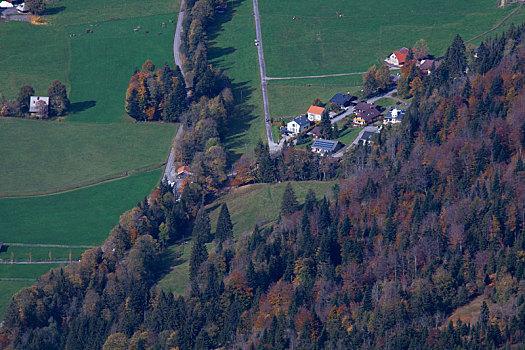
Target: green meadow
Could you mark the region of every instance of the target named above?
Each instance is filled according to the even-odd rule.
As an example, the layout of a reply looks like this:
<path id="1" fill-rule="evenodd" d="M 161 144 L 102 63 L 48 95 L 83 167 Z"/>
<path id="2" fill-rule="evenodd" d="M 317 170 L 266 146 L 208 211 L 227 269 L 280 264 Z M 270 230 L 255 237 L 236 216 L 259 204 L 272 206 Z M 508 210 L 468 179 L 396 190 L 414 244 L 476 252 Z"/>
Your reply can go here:
<path id="1" fill-rule="evenodd" d="M 97 245 L 103 242 L 108 235 L 110 230 L 116 225 L 121 214 L 130 209 L 151 192 L 158 182 L 163 170 L 158 170 L 136 174 L 125 178 L 59 194 L 36 197 L 10 198 L 0 198 L 0 242 L 76 245 Z"/>
<path id="2" fill-rule="evenodd" d="M 176 132 L 176 126 L 171 124 L 155 124 L 149 125 L 134 123 L 77 123 L 1 118 L 0 123 L 0 180 L 0 195 L 10 195 L 27 194 L 66 189 L 114 176 L 121 175 L 134 170 L 157 166 L 166 161 L 172 139 Z"/>
<path id="3" fill-rule="evenodd" d="M 285 1 L 269 0 L 260 3 L 261 20 L 267 75 L 273 77 L 315 75 L 352 72 L 362 72 L 372 65 L 378 63 L 390 53 L 404 46 L 410 47 L 421 38 L 425 39 L 429 45 L 431 53 L 438 56 L 444 53 L 455 35 L 459 34 L 467 41 L 488 30 L 503 20 L 517 5 L 508 6 L 503 9 L 498 8 L 499 1 L 493 0 L 432 0 L 428 1 L 406 0 L 399 2 L 387 2 L 380 0 L 361 1 L 353 0 L 331 0 L 321 4 L 313 1 L 293 0 Z M 525 10 L 522 8 L 501 27 L 507 26 L 511 22 L 521 23 L 525 18 Z M 472 43 L 477 44 L 482 39 L 477 39 Z"/>
<path id="4" fill-rule="evenodd" d="M 236 159 L 248 149 L 253 149 L 259 139 L 265 140 L 264 113 L 262 103 L 262 94 L 260 86 L 260 80 L 256 47 L 254 45 L 255 29 L 252 2 L 247 0 L 228 1 L 229 8 L 225 14 L 217 14 L 215 24 L 210 28 L 208 36 L 210 42 L 208 55 L 214 66 L 227 70 L 228 75 L 232 81 L 234 94 L 238 103 L 238 116 L 229 123 L 230 127 L 226 141 L 226 146 Z"/>

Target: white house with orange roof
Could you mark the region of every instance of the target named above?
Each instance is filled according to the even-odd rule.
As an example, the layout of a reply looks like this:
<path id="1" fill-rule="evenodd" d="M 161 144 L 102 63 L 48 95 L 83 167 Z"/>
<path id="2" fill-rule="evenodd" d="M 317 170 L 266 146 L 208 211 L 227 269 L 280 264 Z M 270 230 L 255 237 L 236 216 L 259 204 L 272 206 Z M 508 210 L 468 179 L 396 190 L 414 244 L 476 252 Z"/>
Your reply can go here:
<path id="1" fill-rule="evenodd" d="M 327 111 L 325 108 L 317 106 L 311 105 L 307 112 L 308 116 L 308 120 L 313 121 L 321 121 L 322 117 Z"/>

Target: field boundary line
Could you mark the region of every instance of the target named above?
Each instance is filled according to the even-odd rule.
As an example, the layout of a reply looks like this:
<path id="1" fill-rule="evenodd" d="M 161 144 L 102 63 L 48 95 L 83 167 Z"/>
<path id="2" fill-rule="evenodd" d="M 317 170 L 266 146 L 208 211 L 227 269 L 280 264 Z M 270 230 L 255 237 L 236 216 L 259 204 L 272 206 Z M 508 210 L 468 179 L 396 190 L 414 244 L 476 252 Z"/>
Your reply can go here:
<path id="1" fill-rule="evenodd" d="M 490 29 L 466 41 L 465 42 L 465 43 L 469 43 L 488 34 L 502 26 L 505 22 L 520 10 L 525 4 L 525 3 L 522 2 L 513 10 L 498 23 L 495 25 Z"/>
<path id="2" fill-rule="evenodd" d="M 8 278 L 0 277 L 0 281 L 22 281 L 35 282 L 39 279 L 31 278 Z"/>
<path id="3" fill-rule="evenodd" d="M 101 184 L 110 182 L 118 180 L 138 174 L 150 172 L 161 168 L 166 165 L 166 161 L 161 163 L 153 166 L 142 168 L 133 169 L 116 175 L 111 175 L 107 177 L 97 180 L 74 186 L 58 189 L 33 193 L 25 193 L 20 194 L 4 195 L 0 194 L 0 199 L 5 198 L 22 198 L 41 197 L 60 194 L 94 186 Z"/>
<path id="4" fill-rule="evenodd" d="M 367 72 L 353 72 L 349 73 L 340 73 L 321 75 L 301 76 L 281 77 L 266 77 L 266 80 L 281 80 L 300 79 L 318 78 L 333 77 L 345 76 L 356 75 L 362 75 L 366 73 Z"/>
<path id="5" fill-rule="evenodd" d="M 36 247 L 53 248 L 57 248 L 78 249 L 89 249 L 94 248 L 97 246 L 89 245 L 69 245 L 53 244 L 49 244 L 27 243 L 13 243 L 3 242 L 3 245 L 7 246 L 28 247 Z"/>
<path id="6" fill-rule="evenodd" d="M 36 261 L 30 261 L 22 260 L 16 261 L 4 260 L 0 260 L 0 265 L 22 265 L 43 264 L 65 264 L 79 262 L 82 260 L 72 260 L 66 259 L 64 260 L 54 260 L 48 261 L 50 260 Z"/>

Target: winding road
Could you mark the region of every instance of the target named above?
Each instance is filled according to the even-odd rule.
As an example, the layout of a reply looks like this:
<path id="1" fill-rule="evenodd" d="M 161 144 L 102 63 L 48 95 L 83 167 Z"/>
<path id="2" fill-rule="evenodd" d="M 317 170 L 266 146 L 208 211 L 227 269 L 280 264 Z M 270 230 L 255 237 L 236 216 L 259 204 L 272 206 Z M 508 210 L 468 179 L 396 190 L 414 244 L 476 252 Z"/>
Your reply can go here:
<path id="1" fill-rule="evenodd" d="M 182 0 L 180 6 L 180 10 L 178 16 L 174 38 L 173 50 L 174 56 L 174 62 L 181 70 L 183 77 L 185 77 L 181 58 L 180 51 L 182 28 L 182 23 L 184 19 L 185 14 L 183 10 L 184 6 L 184 0 Z M 170 183 L 175 182 L 176 177 L 175 160 L 175 152 L 174 145 L 176 141 L 180 138 L 183 132 L 183 126 L 181 123 L 173 140 L 172 145 L 167 163 L 165 168 L 163 177 Z"/>

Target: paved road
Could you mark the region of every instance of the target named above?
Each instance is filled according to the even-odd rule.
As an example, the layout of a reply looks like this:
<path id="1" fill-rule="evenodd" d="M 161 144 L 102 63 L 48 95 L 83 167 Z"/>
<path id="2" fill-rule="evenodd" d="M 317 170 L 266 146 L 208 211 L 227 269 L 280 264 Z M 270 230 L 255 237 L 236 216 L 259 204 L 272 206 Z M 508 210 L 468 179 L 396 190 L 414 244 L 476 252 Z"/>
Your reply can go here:
<path id="1" fill-rule="evenodd" d="M 342 157 L 345 152 L 350 148 L 357 145 L 365 132 L 367 131 L 370 132 L 377 132 L 378 128 L 375 126 L 368 126 L 364 128 L 361 131 L 351 144 L 347 146 L 338 152 L 332 155 L 332 157 L 337 158 L 338 158 Z"/>
<path id="2" fill-rule="evenodd" d="M 275 153 L 282 148 L 282 144 L 277 144 L 274 142 L 271 128 L 269 108 L 267 89 L 265 65 L 263 50 L 262 36 L 261 31 L 260 18 L 258 4 L 258 0 L 253 0 L 253 4 L 254 16 L 256 28 L 256 38 L 258 43 L 257 47 L 261 81 L 261 87 L 263 96 L 263 100 L 265 120 L 266 131 L 267 135 L 267 140 L 269 148 L 270 153 Z"/>
<path id="3" fill-rule="evenodd" d="M 184 0 L 182 0 L 180 5 L 180 9 L 176 25 L 176 29 L 174 39 L 174 44 L 173 48 L 174 54 L 174 60 L 176 65 L 181 69 L 183 75 L 184 77 L 184 74 L 180 52 L 181 39 L 182 27 L 182 23 L 184 19 L 184 13 L 183 9 L 184 5 Z"/>
<path id="4" fill-rule="evenodd" d="M 182 0 L 180 5 L 180 9 L 176 25 L 176 31 L 175 31 L 173 48 L 174 56 L 174 61 L 177 66 L 181 69 L 183 77 L 185 77 L 182 65 L 182 62 L 180 52 L 181 39 L 182 29 L 182 23 L 184 19 L 184 0 Z M 175 160 L 175 150 L 173 144 L 181 137 L 183 130 L 183 126 L 181 123 L 175 137 L 173 141 L 168 160 L 165 168 L 163 177 L 169 182 L 175 182 L 176 176 L 176 172 L 174 160 Z"/>
<path id="5" fill-rule="evenodd" d="M 176 175 L 175 162 L 175 152 L 173 144 L 170 151 L 170 153 L 164 172 L 163 178 L 167 178 L 166 179 L 169 183 L 175 182 L 177 174 Z M 175 137 L 173 141 L 173 143 L 181 137 L 183 130 L 183 126 L 181 123 Z"/>
<path id="6" fill-rule="evenodd" d="M 330 74 L 322 75 L 302 76 L 282 77 L 266 77 L 266 80 L 280 80 L 299 79 L 317 78 L 334 77 L 343 76 L 358 75 L 362 75 L 366 73 L 367 72 L 353 72 L 351 73 L 344 73 Z"/>
<path id="7" fill-rule="evenodd" d="M 408 102 L 398 99 L 400 98 L 392 97 L 393 93 L 397 92 L 397 89 L 394 89 L 389 92 L 383 95 L 378 96 L 371 98 L 368 100 L 366 101 L 369 103 L 373 103 L 382 98 L 390 98 L 398 102 L 406 104 Z"/>

